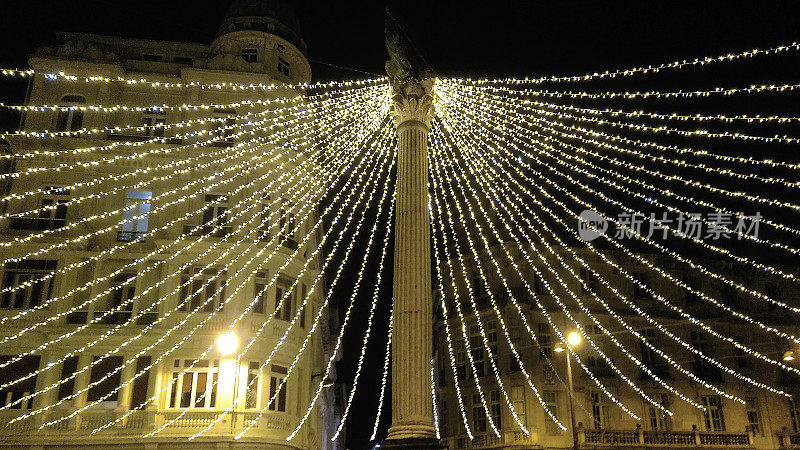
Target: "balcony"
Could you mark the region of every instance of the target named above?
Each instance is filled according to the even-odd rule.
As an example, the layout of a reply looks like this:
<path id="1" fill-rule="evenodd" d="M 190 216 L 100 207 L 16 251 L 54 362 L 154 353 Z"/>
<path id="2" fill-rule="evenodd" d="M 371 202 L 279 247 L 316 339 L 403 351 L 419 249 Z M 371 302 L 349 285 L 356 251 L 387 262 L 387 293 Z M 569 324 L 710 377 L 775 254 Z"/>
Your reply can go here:
<path id="1" fill-rule="evenodd" d="M 791 448 L 796 449 L 800 448 L 800 433 L 789 433 L 785 425 L 782 430 L 777 433 L 778 440 L 780 448 Z"/>
<path id="2" fill-rule="evenodd" d="M 11 230 L 34 231 L 56 230 L 62 228 L 66 225 L 66 219 L 38 218 L 15 218 L 10 219 L 9 227 Z"/>
<path id="3" fill-rule="evenodd" d="M 146 232 L 130 231 L 118 231 L 117 236 L 117 242 L 145 242 L 147 234 Z"/>
<path id="4" fill-rule="evenodd" d="M 694 425 L 692 431 L 646 431 L 638 427 L 634 430 L 585 429 L 579 422 L 578 433 L 578 440 L 583 448 L 607 447 L 611 448 L 630 447 L 640 447 L 644 445 L 651 447 L 662 447 L 672 448 L 679 447 L 696 448 L 701 447 L 752 448 L 754 437 L 749 431 L 743 433 L 725 432 L 699 431 Z"/>
<path id="5" fill-rule="evenodd" d="M 229 235 L 232 230 L 231 226 L 196 225 L 195 225 L 184 225 L 183 235 L 198 237 L 196 236 L 201 236 L 221 238 Z"/>

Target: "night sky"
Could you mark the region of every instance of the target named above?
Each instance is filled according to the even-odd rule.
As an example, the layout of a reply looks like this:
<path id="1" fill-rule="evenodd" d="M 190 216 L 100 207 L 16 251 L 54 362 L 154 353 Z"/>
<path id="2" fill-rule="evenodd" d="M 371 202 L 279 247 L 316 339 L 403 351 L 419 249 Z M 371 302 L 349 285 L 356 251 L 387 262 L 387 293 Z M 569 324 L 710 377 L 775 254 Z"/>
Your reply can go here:
<path id="1" fill-rule="evenodd" d="M 786 44 L 800 40 L 800 2 L 782 1 L 670 1 L 549 1 L 436 2 L 408 0 L 392 6 L 437 73 L 453 76 L 498 77 L 510 76 L 571 75 L 706 56 Z M 6 0 L 0 8 L 0 66 L 4 68 L 26 68 L 26 57 L 40 44 L 51 43 L 57 30 L 152 39 L 210 43 L 229 2 L 205 2 L 173 0 L 157 2 Z M 383 38 L 384 3 L 363 0 L 348 2 L 296 1 L 315 81 L 366 77 L 382 73 L 386 55 Z M 797 55 L 748 62 L 737 66 L 722 64 L 715 70 L 688 69 L 678 74 L 656 77 L 657 85 L 647 84 L 654 78 L 622 80 L 628 90 L 644 88 L 692 89 L 767 83 L 798 82 L 800 71 Z M 377 403 L 392 273 L 387 270 L 377 324 L 353 414 L 348 425 L 348 449 L 367 448 Z M 338 367 L 340 380 L 352 380 L 367 312 L 367 297 L 360 297 L 350 332 L 346 336 L 345 355 Z M 796 95 L 784 103 L 755 99 L 742 111 L 721 100 L 705 112 L 766 113 L 797 113 L 799 103 Z M 0 80 L 0 101 L 17 104 L 24 100 L 25 83 Z M 16 118 L 0 110 L 0 125 L 4 130 L 16 128 Z M 694 107 L 688 103 L 670 108 L 653 108 L 661 113 Z M 388 426 L 390 406 L 386 404 L 382 436 Z M 619 89 L 620 84 L 606 83 L 601 89 Z"/>

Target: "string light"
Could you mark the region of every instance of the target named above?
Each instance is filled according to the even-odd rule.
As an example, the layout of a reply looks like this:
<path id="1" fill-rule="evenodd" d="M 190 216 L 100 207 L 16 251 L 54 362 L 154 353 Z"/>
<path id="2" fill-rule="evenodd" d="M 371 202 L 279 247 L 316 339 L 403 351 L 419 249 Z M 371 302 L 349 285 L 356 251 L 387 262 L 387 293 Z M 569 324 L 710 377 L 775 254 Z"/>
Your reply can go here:
<path id="1" fill-rule="evenodd" d="M 393 306 L 389 313 L 389 318 L 387 342 L 385 350 L 385 354 L 383 366 L 383 374 L 381 378 L 381 386 L 380 393 L 378 397 L 379 401 L 378 403 L 375 422 L 370 440 L 370 441 L 374 441 L 376 438 L 383 406 L 387 384 L 389 364 L 391 352 L 391 339 L 393 327 Z"/>
<path id="2" fill-rule="evenodd" d="M 708 249 L 729 257 L 737 261 L 751 265 L 757 269 L 769 272 L 787 279 L 798 280 L 793 274 L 785 272 L 768 265 L 759 263 L 748 258 L 735 255 L 728 251 L 674 229 L 664 223 L 664 228 L 683 238 L 688 238 L 694 242 Z M 709 271 L 695 263 L 691 262 L 680 256 L 675 256 L 680 260 L 738 290 L 795 312 L 800 312 L 800 308 L 794 307 L 760 292 L 743 286 L 716 273 Z M 597 178 L 629 194 L 645 199 L 645 195 L 628 190 L 612 181 L 598 176 L 565 162 L 559 158 L 547 153 L 559 163 L 566 166 L 573 172 L 579 172 L 593 178 Z M 598 195 L 606 201 L 633 213 L 643 215 L 645 219 L 652 221 L 652 219 L 638 211 L 630 208 L 618 201 L 610 198 L 601 193 L 576 183 L 588 192 Z M 551 148 L 558 155 L 558 151 L 541 140 L 536 141 L 541 146 Z M 548 170 L 554 171 L 561 176 L 569 178 L 574 184 L 575 181 L 548 165 Z M 719 226 L 731 232 L 723 225 Z M 517 133 L 514 129 L 511 134 Z M 656 202 L 652 198 L 650 202 Z M 653 242 L 645 238 L 649 243 Z"/>
<path id="3" fill-rule="evenodd" d="M 256 334 L 251 340 L 248 345 L 237 357 L 236 363 L 238 366 L 238 362 L 241 357 L 257 338 L 266 325 L 271 322 L 271 316 L 259 329 Z M 329 234 L 325 234 L 314 252 L 307 260 L 307 262 L 304 268 L 308 268 L 308 261 L 312 261 L 316 254 L 322 247 Z M 248 313 L 252 308 L 254 302 L 253 302 L 246 306 L 248 307 L 235 320 L 229 327 L 229 329 L 233 329 L 236 323 Z M 190 366 L 184 369 L 183 374 L 192 369 L 197 361 L 203 358 L 213 347 L 213 345 L 207 348 L 205 352 L 196 359 L 193 362 Z M 171 384 L 169 384 L 162 389 L 149 399 L 149 401 L 142 404 L 139 408 L 150 401 L 154 401 L 165 391 L 170 388 Z M 299 314 L 299 312 L 305 304 L 305 300 L 304 299 L 304 304 L 299 308 L 292 321 L 288 327 L 286 333 L 281 341 L 281 343 L 284 341 L 291 327 L 296 320 Z M 277 274 L 270 282 L 261 292 L 257 293 L 256 298 L 263 294 L 277 279 Z M 155 434 L 166 428 L 170 424 L 175 422 L 173 420 L 163 426 L 157 430 L 155 430 L 147 435 L 145 436 L 150 436 Z M 112 424 L 122 420 L 129 415 L 136 411 L 138 408 L 129 411 L 124 415 L 119 418 L 114 422 Z M 284 265 L 279 271 L 286 267 L 293 260 L 295 255 L 300 251 L 298 249 L 291 258 L 287 259 L 287 261 Z M 333 206 L 338 198 L 338 194 L 332 205 L 326 211 L 321 217 L 325 215 Z M 315 229 L 322 224 L 322 219 L 320 218 L 316 225 L 312 228 Z M 313 292 L 315 284 L 309 292 L 305 298 L 308 299 Z M 289 296 L 284 296 L 281 300 L 281 305 L 283 305 L 283 303 Z M 103 429 L 104 427 L 96 428 L 92 433 L 95 433 Z M 325 308 L 320 308 L 319 313 L 321 315 Z M 131 379 L 134 379 L 142 374 L 141 373 L 137 375 Z M 340 195 L 347 190 L 343 189 L 340 193 Z M 241 285 L 237 287 L 237 292 L 241 287 Z M 234 403 L 234 404 L 238 403 L 238 397 Z M 344 186 L 346 187 L 349 185 L 350 181 Z M 344 209 L 342 209 L 339 214 L 343 213 Z M 309 233 L 306 238 L 312 235 Z M 355 173 L 360 173 L 360 171 L 356 171 Z M 341 241 L 341 233 L 339 239 Z M 302 248 L 302 246 L 298 246 L 298 248 Z M 182 413 L 179 417 L 183 417 Z M 361 197 L 363 199 L 363 192 Z M 282 306 L 278 306 L 278 308 L 282 307 Z M 375 172 L 373 171 L 367 171 L 370 172 Z M 231 297 L 229 295 L 229 300 Z M 352 181 L 352 177 L 350 180 Z M 176 420 L 179 418 L 174 419 Z"/>
<path id="4" fill-rule="evenodd" d="M 163 319 L 162 318 L 162 320 L 163 320 Z M 117 326 L 117 328 L 118 328 L 118 327 Z"/>
<path id="5" fill-rule="evenodd" d="M 161 317 L 142 331 L 139 335 L 132 338 L 128 341 L 119 347 L 107 353 L 103 358 L 104 358 L 117 352 L 119 349 L 128 344 L 145 333 L 159 323 L 165 321 L 171 313 L 176 310 L 170 310 L 166 315 Z M 159 342 L 173 331 L 188 321 L 188 319 L 198 310 L 193 310 L 191 314 L 179 324 L 172 329 L 165 333 L 159 341 Z M 177 293 L 181 289 L 185 287 L 190 285 L 197 276 L 193 276 L 182 285 L 175 289 L 167 296 L 172 295 Z M 207 265 L 206 267 L 210 267 L 214 265 L 218 261 L 223 260 L 225 256 L 231 252 L 234 249 L 232 248 L 219 257 L 213 262 Z M 198 256 L 201 257 L 211 252 L 217 245 L 216 243 L 209 246 L 209 250 Z M 267 247 L 263 247 L 265 248 L 253 258 L 249 261 L 251 262 L 264 251 Z M 272 213 L 268 218 L 264 220 L 268 221 L 272 220 L 273 216 Z M 181 267 L 176 273 L 180 272 L 183 267 L 187 267 L 191 262 Z M 151 346 L 144 350 L 139 353 L 144 354 L 148 349 L 154 347 Z M 83 368 L 82 371 L 87 370 L 92 365 L 90 365 Z M 133 317 L 128 323 L 133 322 L 137 317 Z M 59 384 L 65 380 L 61 380 L 60 382 L 55 384 L 54 386 Z M 315 190 L 311 189 L 307 191 L 310 193 Z M 115 330 L 110 330 L 112 331 L 106 334 L 109 335 Z M 259 203 L 254 202 L 250 204 L 255 205 Z M 248 210 L 244 210 L 239 214 L 242 214 Z M 76 372 L 73 376 L 74 377 L 80 372 Z M 243 228 L 247 225 L 243 223 L 242 228 Z M 243 239 L 238 241 L 240 243 L 244 241 Z M 244 202 L 245 202 L 251 199 L 245 199 Z M 215 228 L 219 228 L 219 225 L 216 225 Z M 119 324 L 115 329 L 120 328 Z M 188 333 L 187 336 L 189 336 L 193 333 Z M 231 263 L 225 266 L 227 267 L 233 263 Z M 199 327 L 201 325 L 197 325 L 195 329 Z M 257 195 L 257 194 L 252 197 L 254 199 Z M 177 348 L 178 344 L 172 349 Z M 211 278 L 208 282 L 213 281 Z M 309 212 L 305 217 L 308 217 Z M 277 246 L 274 250 L 277 251 Z M 114 373 L 107 375 L 109 376 Z M 83 350 L 82 348 L 78 350 Z M 216 276 L 213 278 L 216 279 Z M 243 255 L 244 253 L 240 253 Z M 171 277 L 167 277 L 167 279 L 169 278 Z M 250 187 L 249 186 L 244 187 Z M 252 243 L 251 246 L 252 248 Z M 210 321 L 210 316 L 209 319 Z"/>
<path id="6" fill-rule="evenodd" d="M 591 296 L 602 305 L 607 312 L 611 315 L 628 331 L 636 337 L 646 346 L 652 349 L 666 358 L 668 362 L 695 381 L 700 383 L 706 387 L 726 397 L 743 403 L 744 401 L 737 397 L 720 390 L 714 386 L 707 383 L 692 373 L 675 364 L 670 357 L 657 349 L 630 326 L 621 316 L 617 315 L 609 305 L 586 285 L 585 281 L 566 264 L 558 253 L 553 250 L 535 230 L 536 228 L 528 221 L 526 217 L 518 212 L 519 216 L 525 221 L 529 229 L 534 231 L 551 254 L 557 258 L 562 265 L 580 284 L 585 291 L 590 293 Z M 701 408 L 703 406 L 699 404 L 673 388 L 662 380 L 655 374 L 644 364 L 639 360 L 632 356 L 617 340 L 591 313 L 591 312 L 582 302 L 578 301 L 579 306 L 603 333 L 609 336 L 611 341 L 615 343 L 634 363 L 650 376 L 655 381 L 662 385 L 666 389 L 693 406 Z M 540 253 L 531 240 L 527 238 L 528 242 L 537 255 L 537 259 L 545 261 L 546 257 Z M 509 225 L 501 215 L 501 220 L 507 229 L 515 236 L 514 229 L 520 229 L 520 227 Z M 490 190 L 499 201 L 502 197 L 495 192 L 491 186 L 488 186 Z M 605 282 L 604 278 L 598 277 L 602 282 L 618 294 L 616 290 Z M 498 209 L 490 196 L 488 200 L 494 209 Z M 495 171 L 487 164 L 482 164 L 485 170 Z M 540 221 L 537 216 L 537 222 L 547 230 L 549 230 L 544 223 Z M 514 260 L 505 248 L 504 251 L 510 261 Z M 551 269 L 562 285 L 565 285 L 558 275 Z M 501 238 L 495 229 L 494 233 L 496 238 Z M 473 175 L 477 175 L 474 170 L 469 170 Z M 522 277 L 522 273 L 517 269 L 517 273 Z M 527 207 L 529 214 L 533 213 Z M 567 245 L 558 239 L 562 245 Z M 480 182 L 480 177 L 475 178 Z M 596 274 L 596 272 L 589 268 L 592 272 Z M 516 208 L 513 204 L 511 208 Z M 545 262 L 549 269 L 549 264 Z M 508 294 L 511 295 L 510 289 Z M 559 239 L 555 235 L 554 238 Z"/>
<path id="7" fill-rule="evenodd" d="M 300 250 L 304 246 L 306 242 L 312 235 L 312 233 L 308 233 L 304 239 L 299 245 L 297 250 L 295 251 L 294 255 L 297 255 Z M 231 329 L 235 326 L 236 322 L 246 315 L 250 308 L 248 308 L 233 322 L 235 323 L 231 324 Z M 144 369 L 137 374 L 125 383 L 128 384 L 134 380 L 148 369 Z M 228 302 L 239 289 L 241 289 L 242 285 L 239 285 L 234 292 L 229 295 L 228 298 L 223 304 Z M 162 353 L 153 364 L 157 363 L 159 360 L 164 358 L 168 352 L 166 353 Z M 43 427 L 52 425 L 63 419 L 63 418 L 54 421 L 46 424 L 41 427 Z M 292 258 L 287 259 L 287 261 L 282 269 L 286 267 L 293 260 L 293 256 Z M 276 274 L 270 284 L 270 285 L 274 283 L 277 279 L 277 274 Z M 266 246 L 262 251 L 257 254 L 253 259 L 257 258 L 266 248 Z M 309 261 L 314 258 L 312 254 L 312 258 L 306 261 L 306 267 L 308 266 L 309 262 Z M 315 230 L 321 223 L 321 218 L 320 220 L 314 228 Z M 240 269 L 239 272 L 244 271 L 247 266 L 246 264 L 245 266 Z M 197 325 L 195 328 L 196 329 L 204 323 L 206 322 L 204 321 Z M 251 340 L 250 344 L 244 349 L 246 350 L 251 345 L 254 340 Z M 175 345 L 172 350 L 176 349 L 179 345 Z M 277 246 L 273 252 L 273 256 L 277 250 Z M 210 348 L 213 348 L 213 344 L 212 344 L 206 352 L 210 350 Z M 83 407 L 86 408 L 92 405 L 90 404 Z M 156 433 L 158 431 L 154 431 L 154 432 L 149 435 L 151 435 Z M 308 214 L 312 213 L 310 209 L 307 214 Z M 98 400 L 94 403 L 97 403 L 102 400 L 101 398 L 101 400 Z M 222 303 L 219 308 L 217 310 L 221 309 L 222 305 Z M 267 322 L 268 322 L 272 319 L 270 317 Z M 188 368 L 184 370 L 191 370 Z M 193 333 L 189 333 L 190 336 Z M 121 386 L 116 389 L 123 387 Z M 322 242 L 319 244 L 322 245 Z M 362 196 L 363 198 L 363 194 L 362 192 Z M 318 247 L 317 252 L 319 249 Z M 305 216 L 308 217 L 307 215 Z M 251 261 L 252 263 L 252 258 Z M 234 277 L 236 276 L 235 274 Z M 263 325 L 262 328 L 263 330 Z M 238 357 L 237 360 L 238 362 Z"/>
<path id="8" fill-rule="evenodd" d="M 230 82 L 212 83 L 189 82 L 189 83 L 153 81 L 143 78 L 135 78 L 120 76 L 115 77 L 99 76 L 80 76 L 66 73 L 62 71 L 58 72 L 41 72 L 33 70 L 0 69 L 0 75 L 27 77 L 38 75 L 42 75 L 49 81 L 57 81 L 61 79 L 72 82 L 95 83 L 117 83 L 135 86 L 144 85 L 152 88 L 171 89 L 181 89 L 196 88 L 210 90 L 232 90 L 236 91 L 255 90 L 304 90 L 323 89 L 333 87 L 345 87 L 365 85 L 386 81 L 386 76 L 373 79 L 309 83 L 259 83 L 243 84 Z"/>
<path id="9" fill-rule="evenodd" d="M 699 183 L 682 176 L 669 175 L 647 169 L 645 166 L 636 165 L 594 152 L 581 147 L 574 146 L 563 140 L 555 140 L 560 145 L 572 148 L 581 153 L 589 154 L 597 158 L 609 161 L 618 166 L 623 166 L 638 172 L 644 172 L 652 176 L 693 186 L 707 189 L 720 193 L 725 193 L 735 198 L 752 197 L 740 192 L 733 192 L 717 188 L 708 184 Z M 686 202 L 697 204 L 714 209 L 719 213 L 725 213 L 733 215 L 741 219 L 748 218 L 741 213 L 728 210 L 706 201 L 682 196 L 667 189 L 659 188 L 639 180 L 633 179 L 613 171 L 609 171 L 598 166 L 590 165 L 597 169 L 623 179 L 630 183 L 638 184 Z M 594 140 L 589 139 L 556 130 L 546 125 L 538 125 L 539 120 L 533 119 L 539 128 L 556 133 L 569 139 L 578 139 L 593 145 L 611 149 L 641 157 L 651 157 L 651 159 L 662 159 L 646 155 L 641 155 L 637 152 L 621 148 Z M 741 238 L 768 245 L 796 254 L 800 253 L 798 249 L 779 243 L 759 238 L 728 227 L 724 224 L 713 224 L 727 232 L 736 234 Z M 647 197 L 637 193 L 631 193 L 649 202 L 666 208 L 673 212 L 686 213 L 676 208 L 661 204 L 651 197 Z M 778 229 L 800 234 L 800 231 L 782 224 L 776 223 L 765 218 L 763 222 Z M 551 137 L 543 135 L 531 130 L 524 130 L 525 134 L 530 134 L 546 141 L 555 141 Z M 562 128 L 571 128 L 564 125 L 546 121 Z M 523 118 L 516 113 L 509 113 L 517 117 Z M 708 223 L 701 216 L 699 220 Z M 706 169 L 710 171 L 719 171 L 712 169 Z M 796 206 L 788 203 L 785 205 Z M 767 199 L 763 201 L 771 201 Z"/>
<path id="10" fill-rule="evenodd" d="M 296 427 L 286 438 L 286 441 L 291 441 L 301 428 L 309 416 L 324 386 L 325 379 L 329 374 L 342 342 L 343 336 L 350 318 L 353 304 L 360 288 L 362 278 L 363 278 L 368 258 L 364 258 L 355 281 L 341 327 L 341 331 L 329 358 L 315 395 L 305 413 Z M 251 429 L 256 425 L 269 406 L 277 397 L 278 391 L 269 400 L 268 404 L 258 412 L 256 416 L 242 431 L 235 436 L 235 439 L 240 439 Z M 304 341 L 302 346 L 287 372 L 287 375 L 279 383 L 278 392 L 289 377 L 301 354 L 307 346 L 310 340 L 311 332 Z M 378 218 L 384 210 L 382 206 L 388 196 L 390 184 L 387 179 L 384 183 L 384 188 L 382 196 L 383 200 L 379 203 Z M 376 219 L 370 232 L 369 244 L 371 245 L 378 222 Z M 342 273 L 344 264 L 340 264 L 332 284 L 336 283 Z M 259 369 L 259 373 L 265 368 L 277 348 L 270 353 L 267 360 Z M 348 245 L 345 255 L 349 255 L 352 249 L 355 241 L 353 239 Z M 396 152 L 392 152 L 392 157 L 389 167 L 394 166 L 396 159 Z M 359 229 L 366 216 L 366 211 L 363 211 L 358 226 Z M 321 307 L 320 312 L 315 319 L 315 326 L 321 316 L 323 308 Z M 392 188 L 392 205 L 393 207 L 395 197 L 394 193 L 396 190 Z M 331 290 L 324 301 L 327 303 Z M 391 220 L 390 215 L 386 220 Z M 383 252 L 387 249 L 385 245 Z"/>
<path id="11" fill-rule="evenodd" d="M 783 337 L 794 338 L 786 335 L 771 327 L 768 327 L 746 316 L 734 311 L 720 304 L 713 299 L 681 282 L 640 256 L 631 252 L 613 239 L 607 238 L 607 240 L 633 258 L 649 267 L 651 269 L 660 273 L 661 275 L 690 292 L 700 296 L 720 307 L 727 310 L 736 316 L 760 327 L 775 332 Z M 667 302 L 662 296 L 657 296 L 660 300 L 664 301 L 667 306 L 689 319 L 693 323 L 700 325 L 703 329 L 715 336 L 732 344 L 750 355 L 779 366 L 784 369 L 792 371 L 791 367 L 784 366 L 783 364 L 765 356 L 737 342 L 733 339 L 720 335 L 706 326 L 700 321 L 688 315 Z M 577 218 L 577 214 L 571 212 L 568 208 L 548 194 L 541 187 L 537 185 L 538 189 L 549 198 L 560 205 L 567 212 Z M 564 189 L 545 178 L 548 183 L 563 191 Z M 592 207 L 588 203 L 582 202 L 585 206 Z M 530 169 L 533 170 L 529 165 L 523 164 Z M 536 161 L 541 163 L 537 158 L 533 157 Z M 570 194 L 572 198 L 575 199 L 574 194 Z M 639 240 L 644 240 L 640 235 Z"/>
<path id="12" fill-rule="evenodd" d="M 601 349 L 596 346 L 588 335 L 583 331 L 581 326 L 574 318 L 567 308 L 559 299 L 555 292 L 544 279 L 536 266 L 532 264 L 531 267 L 543 281 L 543 283 L 561 308 L 563 312 L 573 323 L 594 349 L 621 378 L 634 390 L 656 407 L 663 410 L 663 406 L 656 406 L 658 403 L 654 401 L 642 391 L 616 367 L 610 359 Z M 579 364 L 598 386 L 610 399 L 633 418 L 639 420 L 638 416 L 618 400 L 607 389 L 594 375 L 591 371 L 586 368 L 578 356 L 570 349 Z M 509 290 L 502 274 L 489 248 L 488 242 L 485 240 L 485 236 L 479 231 L 480 237 L 484 240 L 484 244 L 487 250 L 487 255 L 495 268 L 497 273 L 504 283 L 505 287 Z M 458 208 L 461 219 L 460 223 L 475 223 L 480 227 L 471 209 L 469 210 L 471 220 L 466 219 L 461 211 L 460 203 L 456 195 L 455 205 Z M 472 243 L 469 233 L 465 233 L 472 253 L 477 257 L 478 253 Z M 559 336 L 563 339 L 563 334 L 556 328 L 554 323 L 550 320 L 549 315 L 546 316 L 551 325 Z M 546 310 L 536 297 L 534 292 L 530 291 L 533 295 L 543 314 L 547 314 Z M 543 261 L 554 275 L 558 278 L 561 285 L 566 287 L 555 271 L 547 265 L 547 261 Z M 580 303 L 580 300 L 572 292 L 569 288 L 566 288 L 567 292 L 576 302 Z M 493 307 L 498 318 L 498 322 L 501 322 L 502 317 L 498 308 L 493 303 Z M 514 347 L 507 331 L 503 330 L 513 353 Z M 477 266 L 485 284 L 488 284 L 485 276 L 482 272 L 482 266 L 478 263 Z M 482 206 L 479 201 L 475 203 L 482 212 Z M 444 146 L 450 146 L 446 139 Z M 518 272 L 519 278 L 523 278 L 522 274 Z M 489 290 L 490 301 L 492 298 L 492 294 Z M 440 176 L 436 172 L 434 179 Z M 465 195 L 462 191 L 461 195 L 466 199 Z M 466 272 L 463 277 L 466 279 Z M 475 312 L 479 311 L 475 307 Z M 521 365 L 523 361 L 519 361 Z M 510 296 L 513 298 L 513 294 Z"/>
<path id="13" fill-rule="evenodd" d="M 535 78 L 528 78 L 480 79 L 473 81 L 478 84 L 491 84 L 495 83 L 508 84 L 538 84 L 546 82 L 578 82 L 599 79 L 607 79 L 638 74 L 654 74 L 669 69 L 678 69 L 693 66 L 702 66 L 715 63 L 739 60 L 762 55 L 778 54 L 783 52 L 800 50 L 800 43 L 794 42 L 793 43 L 765 49 L 754 49 L 732 54 L 675 61 L 656 65 L 652 65 L 587 74 L 579 76 L 547 76 Z"/>
<path id="14" fill-rule="evenodd" d="M 151 256 L 158 253 L 160 249 L 159 248 L 144 258 L 140 258 L 111 274 L 95 280 L 94 284 L 110 279 L 119 273 L 122 273 L 127 267 L 133 267 L 142 261 L 146 261 Z M 99 260 L 103 257 L 107 256 L 115 250 L 119 250 L 119 246 L 102 252 L 91 259 L 88 262 L 84 261 L 79 263 L 75 263 L 62 269 L 59 273 L 78 267 L 93 260 Z M 202 209 L 202 207 L 199 209 L 187 212 L 185 215 L 162 226 L 149 232 L 153 234 L 161 229 L 165 230 L 175 223 L 190 217 Z M 50 299 L 42 305 L 40 305 L 40 309 L 46 307 L 48 304 L 53 303 L 63 298 L 67 298 L 74 292 L 85 289 L 87 286 L 83 285 L 82 289 L 78 288 L 58 297 Z M 276 168 L 279 170 L 293 160 L 297 159 L 301 156 L 298 154 L 288 162 L 280 165 Z M 73 310 L 63 312 L 63 313 L 57 317 L 62 317 L 67 314 L 74 311 L 74 307 Z M 154 213 L 161 209 L 165 209 L 162 207 L 156 207 L 150 213 Z M 223 181 L 211 186 L 212 189 L 215 186 L 223 184 L 228 181 Z M 78 307 L 85 306 L 95 299 L 91 299 Z M 125 244 L 124 247 L 134 245 L 135 242 Z M 274 160 L 280 157 L 280 155 L 272 159 Z M 107 291 L 101 294 L 104 294 L 111 291 Z M 55 320 L 55 318 L 51 318 L 50 320 Z M 237 168 L 235 165 L 233 169 Z M 263 180 L 265 177 L 261 176 Z M 237 192 L 241 190 L 240 188 Z M 113 226 L 109 228 L 114 228 Z M 16 315 L 20 316 L 21 314 Z"/>
<path id="15" fill-rule="evenodd" d="M 725 96 L 769 92 L 792 92 L 800 89 L 800 84 L 784 84 L 778 85 L 764 84 L 762 85 L 753 85 L 742 88 L 728 88 L 718 87 L 708 90 L 666 92 L 656 91 L 617 92 L 611 91 L 596 93 L 580 91 L 558 91 L 522 89 L 516 90 L 486 86 L 489 91 L 508 91 L 538 97 L 576 98 L 589 99 L 629 99 L 670 98 L 683 98 L 706 97 L 721 95 Z"/>

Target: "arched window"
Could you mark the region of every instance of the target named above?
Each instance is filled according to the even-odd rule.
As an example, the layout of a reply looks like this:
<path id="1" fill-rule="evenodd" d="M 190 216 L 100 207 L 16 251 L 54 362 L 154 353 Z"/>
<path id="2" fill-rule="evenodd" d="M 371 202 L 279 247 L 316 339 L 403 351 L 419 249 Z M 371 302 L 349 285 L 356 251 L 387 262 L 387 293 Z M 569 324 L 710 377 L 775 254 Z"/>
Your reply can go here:
<path id="1" fill-rule="evenodd" d="M 61 102 L 62 107 L 68 107 L 70 108 L 61 109 L 59 112 L 56 125 L 56 131 L 77 131 L 82 127 L 83 117 L 83 111 L 77 107 L 87 102 L 84 97 L 79 95 L 66 95 L 62 97 Z"/>

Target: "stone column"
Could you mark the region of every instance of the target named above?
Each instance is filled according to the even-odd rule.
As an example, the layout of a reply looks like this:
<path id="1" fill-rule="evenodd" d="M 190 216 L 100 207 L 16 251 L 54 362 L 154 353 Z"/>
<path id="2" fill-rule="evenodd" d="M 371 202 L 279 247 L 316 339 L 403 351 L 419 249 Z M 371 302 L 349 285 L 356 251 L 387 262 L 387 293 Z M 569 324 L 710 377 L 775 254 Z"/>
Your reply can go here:
<path id="1" fill-rule="evenodd" d="M 398 443 L 402 440 L 432 440 L 436 434 L 432 424 L 432 408 L 430 388 L 430 361 L 432 349 L 432 299 L 431 286 L 427 140 L 432 113 L 432 79 L 406 79 L 393 82 L 392 96 L 394 116 L 397 128 L 398 142 L 393 300 L 392 371 L 392 422 L 387 440 Z"/>

